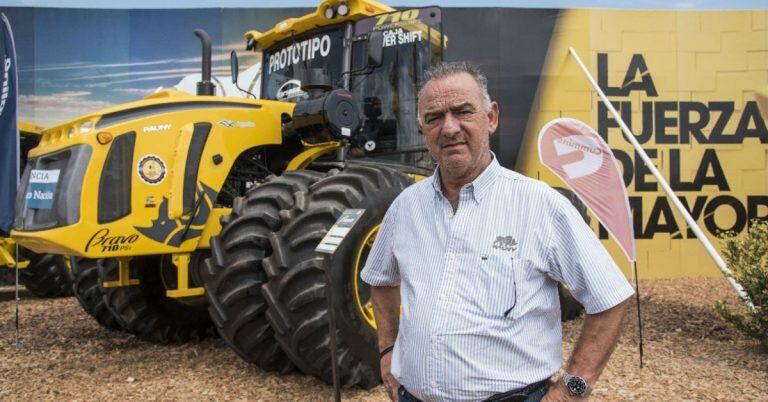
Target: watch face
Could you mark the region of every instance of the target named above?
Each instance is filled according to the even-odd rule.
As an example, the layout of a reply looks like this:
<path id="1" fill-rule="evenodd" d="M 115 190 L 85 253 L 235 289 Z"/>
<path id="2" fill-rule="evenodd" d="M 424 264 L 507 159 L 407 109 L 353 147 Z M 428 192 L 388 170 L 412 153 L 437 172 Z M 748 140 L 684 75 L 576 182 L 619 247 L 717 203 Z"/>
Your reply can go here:
<path id="1" fill-rule="evenodd" d="M 577 396 L 581 396 L 585 394 L 587 390 L 587 385 L 585 380 L 579 377 L 573 376 L 568 379 L 566 385 L 567 389 L 572 395 Z"/>

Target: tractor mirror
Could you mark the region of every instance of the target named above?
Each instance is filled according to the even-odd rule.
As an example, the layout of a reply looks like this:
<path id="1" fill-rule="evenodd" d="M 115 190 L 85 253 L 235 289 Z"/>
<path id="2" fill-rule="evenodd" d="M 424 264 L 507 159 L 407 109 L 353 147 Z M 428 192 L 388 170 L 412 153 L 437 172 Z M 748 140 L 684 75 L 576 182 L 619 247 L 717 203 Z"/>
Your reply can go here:
<path id="1" fill-rule="evenodd" d="M 368 39 L 368 50 L 367 54 L 368 60 L 368 67 L 373 68 L 377 67 L 381 65 L 383 60 L 383 35 L 382 31 L 370 31 Z"/>
<path id="2" fill-rule="evenodd" d="M 236 52 L 235 50 L 232 50 L 230 56 L 230 64 L 232 83 L 237 84 L 238 80 L 239 68 L 239 64 Z"/>

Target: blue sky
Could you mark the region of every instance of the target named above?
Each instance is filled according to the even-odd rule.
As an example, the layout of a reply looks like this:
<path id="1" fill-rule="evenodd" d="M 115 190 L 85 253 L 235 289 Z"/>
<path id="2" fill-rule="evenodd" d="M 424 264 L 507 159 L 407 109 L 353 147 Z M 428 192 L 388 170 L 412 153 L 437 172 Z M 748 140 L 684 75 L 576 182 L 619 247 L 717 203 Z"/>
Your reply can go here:
<path id="1" fill-rule="evenodd" d="M 602 8 L 659 9 L 763 9 L 768 8 L 768 1 L 764 0 L 569 0 L 413 0 L 403 1 L 384 2 L 391 5 L 425 6 L 436 5 L 447 7 L 513 7 L 536 8 L 572 8 L 579 7 Z M 172 8 L 249 8 L 266 7 L 273 8 L 296 7 L 315 7 L 319 1 L 307 0 L 147 0 L 117 1 L 71 0 L 1 0 L 0 6 L 23 7 L 56 7 L 89 8 L 134 9 L 149 8 L 153 9 Z"/>
<path id="2" fill-rule="evenodd" d="M 13 9 L 0 7 L 8 16 L 14 30 L 17 46 L 20 92 L 20 114 L 22 119 L 44 126 L 50 126 L 100 109 L 140 99 L 161 87 L 174 87 L 184 76 L 200 73 L 200 42 L 191 32 L 197 28 L 204 28 L 211 37 L 213 45 L 213 73 L 217 76 L 229 76 L 229 52 L 235 49 L 239 52 L 242 72 L 256 61 L 253 55 L 245 52 L 242 34 L 249 29 L 266 29 L 285 17 L 281 11 L 236 10 L 123 10 L 27 8 Z"/>

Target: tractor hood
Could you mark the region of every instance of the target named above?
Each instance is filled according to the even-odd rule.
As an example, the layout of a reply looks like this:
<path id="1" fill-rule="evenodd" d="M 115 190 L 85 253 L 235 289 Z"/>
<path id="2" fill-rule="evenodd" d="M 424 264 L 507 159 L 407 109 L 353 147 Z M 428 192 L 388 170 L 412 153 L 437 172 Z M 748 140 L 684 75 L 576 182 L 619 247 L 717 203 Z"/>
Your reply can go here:
<path id="1" fill-rule="evenodd" d="M 91 258 L 180 252 L 193 249 L 219 228 L 215 201 L 229 171 L 240 154 L 255 147 L 282 143 L 282 120 L 293 112 L 294 104 L 274 101 L 191 95 L 180 91 L 168 90 L 153 94 L 139 101 L 107 109 L 43 130 L 40 145 L 30 151 L 28 164 L 23 174 L 17 199 L 13 236 L 24 246 L 36 251 L 86 256 Z"/>

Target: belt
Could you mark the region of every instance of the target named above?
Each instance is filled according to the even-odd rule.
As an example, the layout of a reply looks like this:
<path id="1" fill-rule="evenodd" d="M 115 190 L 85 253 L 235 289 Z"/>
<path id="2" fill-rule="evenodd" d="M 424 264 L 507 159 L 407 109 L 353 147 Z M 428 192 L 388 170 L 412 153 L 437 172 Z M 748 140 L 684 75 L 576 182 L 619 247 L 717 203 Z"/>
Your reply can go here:
<path id="1" fill-rule="evenodd" d="M 522 402 L 526 400 L 529 395 L 544 386 L 549 382 L 549 378 L 541 381 L 527 386 L 519 389 L 497 394 L 492 396 L 482 402 Z"/>
<path id="2" fill-rule="evenodd" d="M 519 389 L 497 394 L 492 396 L 482 402 L 524 402 L 530 394 L 538 390 L 542 387 L 547 385 L 550 379 L 546 379 Z M 405 389 L 405 387 L 401 385 L 398 393 L 400 397 L 400 401 L 413 401 L 422 402 L 417 399 Z"/>

